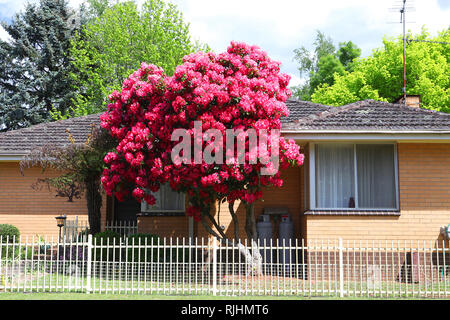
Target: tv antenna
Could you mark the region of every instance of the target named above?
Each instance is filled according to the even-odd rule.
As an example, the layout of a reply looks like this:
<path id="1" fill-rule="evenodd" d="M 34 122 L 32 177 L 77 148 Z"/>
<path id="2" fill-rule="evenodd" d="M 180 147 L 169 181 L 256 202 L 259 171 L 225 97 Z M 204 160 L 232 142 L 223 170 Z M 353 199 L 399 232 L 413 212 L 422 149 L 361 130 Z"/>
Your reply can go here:
<path id="1" fill-rule="evenodd" d="M 406 12 L 409 11 L 416 11 L 412 3 L 412 5 L 408 5 L 406 4 L 406 0 L 395 1 L 394 7 L 390 8 L 390 11 L 400 12 L 400 23 L 402 23 L 403 33 L 403 38 L 402 36 L 403 44 L 403 101 L 405 105 L 406 103 L 406 79 L 407 81 L 406 74 L 406 41 L 407 43 L 406 34 Z M 410 0 L 409 3 L 410 3 L 414 2 Z"/>

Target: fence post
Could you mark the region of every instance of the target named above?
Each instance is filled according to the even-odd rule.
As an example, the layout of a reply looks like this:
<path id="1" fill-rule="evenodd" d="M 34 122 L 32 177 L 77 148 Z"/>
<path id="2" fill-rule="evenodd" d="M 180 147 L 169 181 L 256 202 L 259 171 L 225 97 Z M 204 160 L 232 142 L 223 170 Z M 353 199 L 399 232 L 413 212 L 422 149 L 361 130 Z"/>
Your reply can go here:
<path id="1" fill-rule="evenodd" d="M 213 238 L 213 272 L 213 280 L 212 278 L 213 284 L 213 295 L 216 296 L 217 294 L 217 240 L 214 236 Z"/>
<path id="2" fill-rule="evenodd" d="M 338 246 L 339 254 L 339 282 L 340 290 L 339 288 L 340 293 L 340 297 L 344 297 L 344 272 L 343 253 L 343 242 L 342 238 L 339 238 L 339 248 Z"/>
<path id="3" fill-rule="evenodd" d="M 92 234 L 89 234 L 88 236 L 87 251 L 87 267 L 86 278 L 87 276 L 86 283 L 86 293 L 89 294 L 91 293 L 91 282 L 92 262 L 92 247 L 93 249 L 92 242 Z"/>

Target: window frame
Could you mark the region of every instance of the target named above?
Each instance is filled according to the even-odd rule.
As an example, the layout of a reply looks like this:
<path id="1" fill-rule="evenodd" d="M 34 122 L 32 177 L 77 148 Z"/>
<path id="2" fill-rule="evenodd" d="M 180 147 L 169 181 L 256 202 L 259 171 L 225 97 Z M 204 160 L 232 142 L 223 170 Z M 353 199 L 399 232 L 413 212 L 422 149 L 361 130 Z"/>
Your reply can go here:
<path id="1" fill-rule="evenodd" d="M 147 209 L 145 208 L 150 206 L 145 202 L 145 200 L 142 200 L 141 205 L 141 213 L 146 214 L 174 214 L 178 213 L 180 214 L 184 214 L 186 209 L 186 197 L 184 193 L 181 193 L 182 199 L 182 209 L 177 210 L 169 209 L 158 209 L 150 210 L 152 209 Z M 161 192 L 161 188 L 157 191 L 157 192 Z M 151 192 L 148 190 L 147 190 L 147 191 Z"/>
<path id="2" fill-rule="evenodd" d="M 399 211 L 399 190 L 398 167 L 398 160 L 397 143 L 390 141 L 323 141 L 319 142 L 309 142 L 309 206 L 310 210 L 339 211 Z M 316 207 L 316 145 L 321 144 L 329 144 L 329 143 L 345 145 L 343 144 L 353 144 L 354 168 L 354 175 L 355 201 L 355 208 L 334 208 Z M 396 205 L 395 208 L 385 208 L 381 207 L 377 208 L 359 208 L 358 193 L 357 158 L 356 145 L 368 145 L 370 144 L 377 145 L 393 145 L 394 176 L 395 200 Z"/>

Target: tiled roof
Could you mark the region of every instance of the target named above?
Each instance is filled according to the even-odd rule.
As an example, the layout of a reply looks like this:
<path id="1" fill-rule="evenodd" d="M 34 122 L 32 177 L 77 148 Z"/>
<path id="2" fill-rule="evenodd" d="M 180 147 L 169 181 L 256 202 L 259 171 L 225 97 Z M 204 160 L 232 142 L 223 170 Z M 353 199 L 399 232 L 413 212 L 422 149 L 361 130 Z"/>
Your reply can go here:
<path id="1" fill-rule="evenodd" d="M 0 154 L 10 154 L 19 155 L 27 153 L 33 149 L 48 144 L 53 144 L 63 146 L 69 143 L 69 134 L 69 130 L 76 142 L 84 142 L 91 132 L 91 124 L 100 124 L 100 114 L 93 114 L 91 115 L 40 124 L 21 129 L 9 131 L 0 134 Z"/>
<path id="2" fill-rule="evenodd" d="M 414 107 L 371 100 L 365 100 L 338 107 L 330 107 L 324 111 L 308 115 L 285 124 L 283 124 L 283 130 L 294 131 L 316 130 L 339 131 L 410 131 L 450 131 L 450 114 Z"/>
<path id="3" fill-rule="evenodd" d="M 334 107 L 317 104 L 310 102 L 289 99 L 286 103 L 290 111 L 290 116 L 282 120 L 282 131 L 295 131 L 302 132 L 307 130 L 322 131 L 368 131 L 372 132 L 381 131 L 403 131 L 408 132 L 413 131 L 446 132 L 450 131 L 450 114 L 433 111 L 401 105 L 369 100 L 362 101 L 339 107 Z M 91 131 L 91 124 L 100 124 L 99 114 L 91 115 L 35 125 L 27 128 L 0 133 L 0 155 L 20 155 L 28 153 L 33 149 L 49 143 L 62 146 L 69 143 L 67 129 L 71 132 L 77 142 L 84 142 Z"/>
<path id="4" fill-rule="evenodd" d="M 282 118 L 282 123 L 287 123 L 296 121 L 305 117 L 320 113 L 321 112 L 326 111 L 333 107 L 320 104 L 313 103 L 308 101 L 302 101 L 293 99 L 287 99 L 286 104 L 290 112 L 289 116 Z"/>

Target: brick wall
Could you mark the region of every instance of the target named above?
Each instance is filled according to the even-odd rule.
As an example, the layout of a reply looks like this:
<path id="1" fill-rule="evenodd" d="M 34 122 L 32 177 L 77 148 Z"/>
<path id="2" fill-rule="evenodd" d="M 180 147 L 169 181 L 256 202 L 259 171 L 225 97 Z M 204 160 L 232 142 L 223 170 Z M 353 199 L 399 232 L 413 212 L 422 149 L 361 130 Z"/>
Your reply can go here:
<path id="1" fill-rule="evenodd" d="M 302 209 L 303 209 L 302 200 L 302 193 L 301 188 L 303 176 L 301 173 L 301 168 L 289 168 L 281 173 L 284 180 L 284 185 L 280 188 L 273 187 L 264 189 L 263 194 L 264 201 L 257 201 L 255 204 L 255 214 L 256 218 L 263 213 L 264 207 L 287 207 L 293 219 L 294 227 L 294 232 L 296 237 L 301 237 L 302 233 L 302 226 L 301 222 L 303 218 Z M 234 236 L 234 228 L 227 202 L 220 204 L 220 213 L 217 207 L 213 216 L 220 214 L 220 225 L 224 226 L 226 235 L 232 239 Z M 245 208 L 240 202 L 236 202 L 234 207 L 240 222 L 240 237 L 244 240 L 246 237 L 244 228 L 245 226 Z M 201 224 L 196 224 L 196 235 L 199 237 L 206 237 L 209 235 Z M 274 237 L 278 236 L 277 228 L 274 226 Z"/>
<path id="2" fill-rule="evenodd" d="M 415 240 L 432 240 L 443 239 L 440 235 L 440 226 L 450 224 L 450 144 L 426 143 L 398 143 L 398 152 L 399 186 L 400 208 L 400 216 L 307 216 L 307 237 L 311 239 L 320 238 L 332 238 L 341 237 L 345 239 L 387 239 L 394 240 L 398 239 Z"/>
<path id="3" fill-rule="evenodd" d="M 31 237 L 38 234 L 41 235 L 57 236 L 58 234 L 55 217 L 61 214 L 66 214 L 68 219 L 75 219 L 76 215 L 81 220 L 87 220 L 87 210 L 84 196 L 80 199 L 76 199 L 72 202 L 68 202 L 67 198 L 55 197 L 55 192 L 51 192 L 45 186 L 40 190 L 35 190 L 30 187 L 37 179 L 52 176 L 56 176 L 56 172 L 47 171 L 44 176 L 39 168 L 26 169 L 24 177 L 20 174 L 18 162 L 0 162 L 0 224 L 8 223 L 14 225 L 19 228 L 21 235 Z M 104 195 L 102 211 L 102 223 L 104 223 L 106 216 L 106 197 Z"/>
<path id="4" fill-rule="evenodd" d="M 271 188 L 264 190 L 264 202 L 259 201 L 255 206 L 255 213 L 258 217 L 265 207 L 286 206 L 293 217 L 295 236 L 299 238 L 319 239 L 341 237 L 345 239 L 380 239 L 439 240 L 439 226 L 450 224 L 450 144 L 398 143 L 400 203 L 401 216 L 303 216 L 305 204 L 304 197 L 308 197 L 307 190 L 304 186 L 305 176 L 308 180 L 308 161 L 302 168 L 290 168 L 282 172 L 285 181 L 282 188 Z M 72 204 L 63 198 L 55 197 L 53 193 L 44 188 L 37 192 L 30 187 L 39 177 L 43 177 L 39 168 L 28 169 L 23 177 L 20 173 L 17 162 L 0 162 L 0 223 L 10 223 L 18 226 L 23 235 L 50 234 L 57 235 L 58 230 L 54 217 L 62 213 L 67 214 L 69 219 L 77 215 L 81 218 L 86 217 L 86 205 L 84 199 L 76 199 Z M 138 217 L 139 232 L 155 233 L 161 236 L 170 236 L 187 237 L 189 233 L 189 222 L 187 217 Z M 225 227 L 225 231 L 231 238 L 234 233 L 231 217 L 228 211 L 228 203 L 223 203 L 220 209 L 220 224 Z M 240 220 L 240 235 L 244 239 L 245 211 L 243 205 L 236 203 L 235 208 Z M 194 235 L 198 237 L 209 236 L 200 223 L 194 223 Z M 102 212 L 102 222 L 106 220 L 106 196 Z M 215 215 L 219 214 L 216 207 Z"/>
<path id="5" fill-rule="evenodd" d="M 148 233 L 155 234 L 161 237 L 172 237 L 189 238 L 189 221 L 188 217 L 184 216 L 168 216 L 150 217 L 142 216 L 137 219 L 139 233 Z"/>

